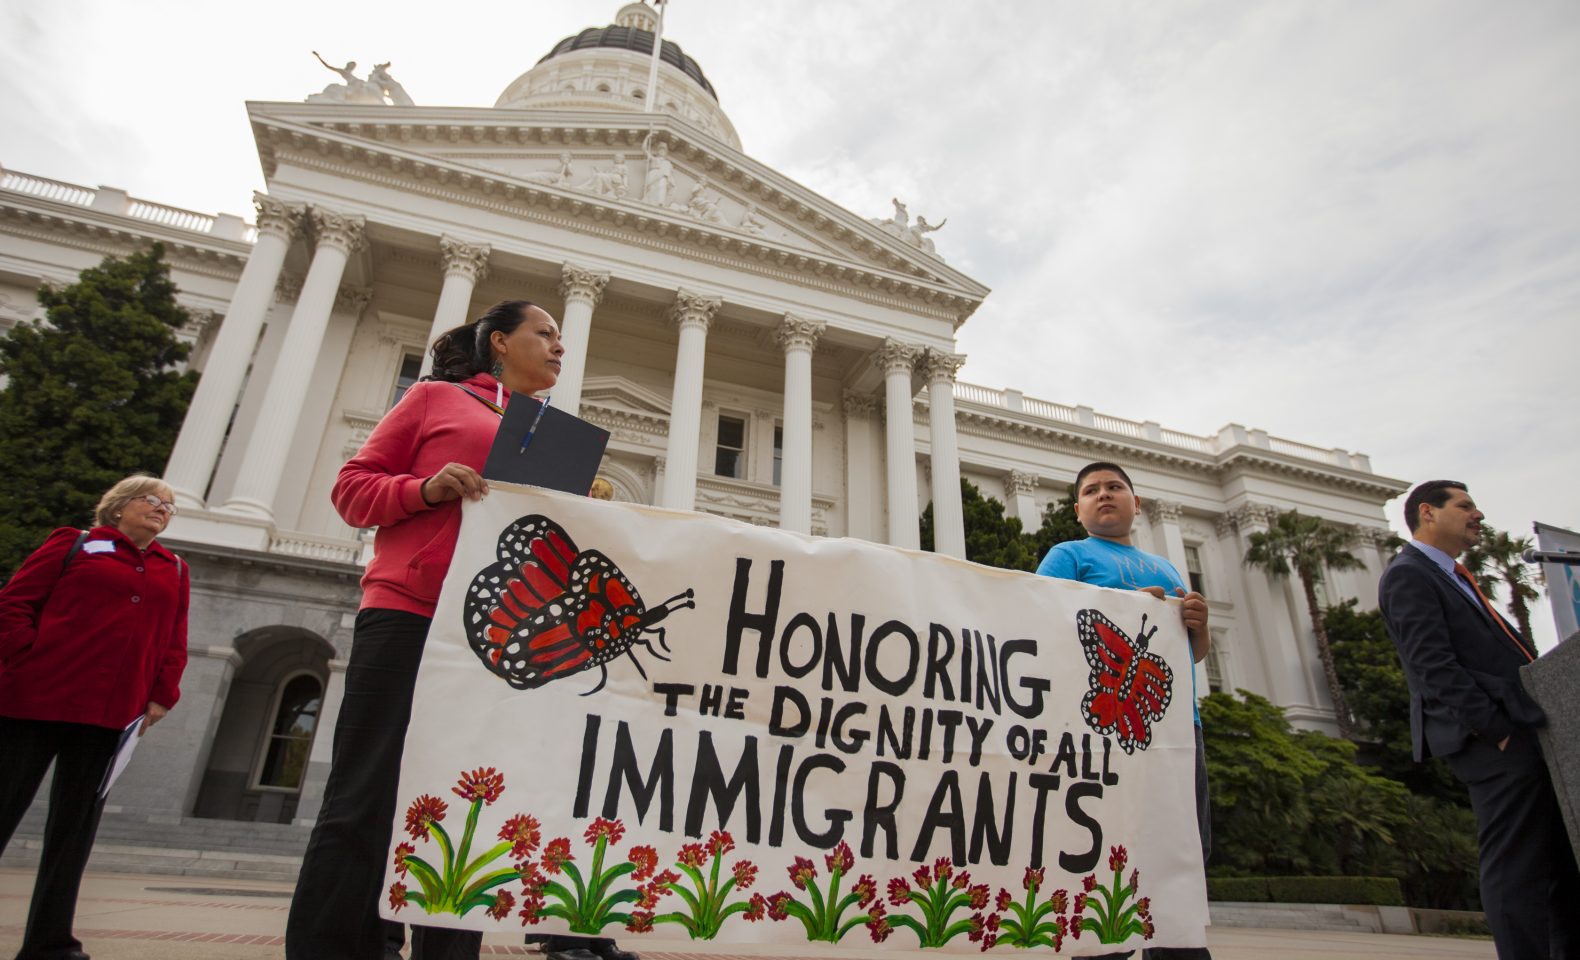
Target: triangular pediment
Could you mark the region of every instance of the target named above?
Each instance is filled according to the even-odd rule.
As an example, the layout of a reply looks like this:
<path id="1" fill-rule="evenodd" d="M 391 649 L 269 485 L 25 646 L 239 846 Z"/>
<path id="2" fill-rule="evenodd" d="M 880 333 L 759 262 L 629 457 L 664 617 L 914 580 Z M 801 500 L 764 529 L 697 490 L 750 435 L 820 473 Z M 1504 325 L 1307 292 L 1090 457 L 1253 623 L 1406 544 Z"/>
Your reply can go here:
<path id="1" fill-rule="evenodd" d="M 667 418 L 670 410 L 669 398 L 622 377 L 592 377 L 585 380 L 581 393 L 582 405 L 595 406 L 618 412 L 643 416 L 655 415 Z"/>
<path id="2" fill-rule="evenodd" d="M 572 212 L 668 239 L 698 244 L 745 258 L 888 294 L 915 298 L 956 312 L 962 321 L 988 293 L 987 288 L 884 226 L 845 209 L 673 117 L 640 114 L 312 104 L 257 103 L 248 104 L 266 173 L 272 175 L 277 153 L 302 152 L 470 190 L 516 202 Z"/>

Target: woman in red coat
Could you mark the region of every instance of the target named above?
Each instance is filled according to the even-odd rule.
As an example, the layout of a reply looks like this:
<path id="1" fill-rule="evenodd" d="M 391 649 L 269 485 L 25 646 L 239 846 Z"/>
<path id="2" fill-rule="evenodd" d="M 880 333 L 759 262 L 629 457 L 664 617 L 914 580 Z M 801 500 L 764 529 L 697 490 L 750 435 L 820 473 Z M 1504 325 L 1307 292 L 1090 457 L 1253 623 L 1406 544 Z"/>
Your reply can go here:
<path id="1" fill-rule="evenodd" d="M 19 960 L 86 957 L 72 931 L 77 895 L 103 805 L 97 793 L 124 730 L 140 716 L 145 731 L 175 706 L 185 665 L 189 580 L 184 564 L 155 540 L 175 512 L 172 489 L 158 478 L 139 474 L 118 482 L 99 500 L 92 529 L 58 528 L 20 567 L 0 592 L 0 853 L 4 849 L 52 762 L 55 768 L 43 849 Z"/>
<path id="2" fill-rule="evenodd" d="M 557 321 L 538 306 L 520 300 L 499 303 L 478 320 L 447 332 L 433 344 L 433 376 L 414 385 L 382 420 L 356 456 L 343 466 L 330 496 L 343 519 L 353 527 L 377 527 L 373 557 L 362 580 L 364 596 L 356 622 L 324 799 L 303 861 L 287 924 L 286 953 L 289 960 L 380 960 L 387 956 L 386 927 L 377 915 L 396 808 L 399 771 L 417 671 L 434 608 L 458 539 L 461 498 L 478 499 L 488 491 L 480 473 L 510 393 L 543 391 L 556 383 L 563 353 Z M 480 933 L 415 926 L 412 941 L 412 960 L 477 957 Z"/>

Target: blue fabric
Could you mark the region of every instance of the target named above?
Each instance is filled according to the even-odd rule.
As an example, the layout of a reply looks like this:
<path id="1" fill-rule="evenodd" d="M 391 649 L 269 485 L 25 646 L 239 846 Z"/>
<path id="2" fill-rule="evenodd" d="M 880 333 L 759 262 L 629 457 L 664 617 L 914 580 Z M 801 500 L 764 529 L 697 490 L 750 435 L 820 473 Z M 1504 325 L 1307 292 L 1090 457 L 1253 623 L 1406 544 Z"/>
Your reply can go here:
<path id="1" fill-rule="evenodd" d="M 1041 561 L 1036 572 L 1040 575 L 1116 589 L 1134 590 L 1153 586 L 1163 588 L 1167 595 L 1173 596 L 1175 588 L 1188 590 L 1178 571 L 1169 560 L 1130 546 L 1095 537 L 1087 539 L 1056 544 Z M 1191 666 L 1193 719 L 1198 727 L 1201 722 L 1197 706 L 1195 665 Z"/>
<path id="2" fill-rule="evenodd" d="M 1483 607 L 1482 602 L 1468 582 L 1458 575 L 1456 568 L 1457 562 L 1455 558 L 1432 545 L 1413 539 L 1410 544 L 1418 549 L 1439 567 L 1479 609 Z"/>

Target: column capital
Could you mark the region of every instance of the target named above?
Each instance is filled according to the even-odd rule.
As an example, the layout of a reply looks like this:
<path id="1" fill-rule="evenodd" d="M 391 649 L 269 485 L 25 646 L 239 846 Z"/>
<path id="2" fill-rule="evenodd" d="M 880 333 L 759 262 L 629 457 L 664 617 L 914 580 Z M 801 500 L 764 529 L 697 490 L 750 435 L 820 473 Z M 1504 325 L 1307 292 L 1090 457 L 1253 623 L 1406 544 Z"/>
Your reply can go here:
<path id="1" fill-rule="evenodd" d="M 667 314 L 671 322 L 683 328 L 689 326 L 700 326 L 704 331 L 708 328 L 722 303 L 720 298 L 708 296 L 681 289 L 677 292 L 676 297 Z"/>
<path id="2" fill-rule="evenodd" d="M 963 355 L 944 352 L 930 348 L 924 351 L 919 361 L 929 383 L 954 382 L 958 370 L 967 358 Z"/>
<path id="3" fill-rule="evenodd" d="M 921 350 L 918 346 L 906 343 L 893 338 L 887 338 L 873 354 L 874 361 L 886 375 L 903 371 L 909 373 Z"/>
<path id="4" fill-rule="evenodd" d="M 567 304 L 574 301 L 581 301 L 595 307 L 601 302 L 605 288 L 610 279 L 610 274 L 606 272 L 599 272 L 566 262 L 562 264 L 561 282 L 559 292 Z"/>
<path id="5" fill-rule="evenodd" d="M 875 415 L 878 407 L 878 399 L 875 395 L 846 390 L 842 396 L 842 408 L 847 419 L 869 419 Z"/>
<path id="6" fill-rule="evenodd" d="M 301 228 L 306 209 L 300 204 L 290 204 L 260 192 L 254 192 L 253 200 L 256 211 L 256 226 L 260 236 L 273 235 L 290 242 Z"/>
<path id="7" fill-rule="evenodd" d="M 276 282 L 274 290 L 274 298 L 276 302 L 294 304 L 300 296 L 304 282 L 302 277 L 281 275 Z"/>
<path id="8" fill-rule="evenodd" d="M 335 301 L 335 307 L 348 312 L 355 316 L 359 317 L 373 297 L 373 287 L 360 287 L 342 286 L 337 291 Z"/>
<path id="9" fill-rule="evenodd" d="M 362 249 L 366 244 L 365 231 L 366 219 L 360 214 L 341 214 L 315 206 L 310 210 L 311 220 L 318 245 L 326 244 L 338 249 L 348 257 Z"/>
<path id="10" fill-rule="evenodd" d="M 1217 529 L 1221 536 L 1231 530 L 1238 532 L 1250 532 L 1257 529 L 1266 529 L 1278 512 L 1276 508 L 1269 505 L 1252 502 L 1242 504 L 1221 515 L 1217 522 Z"/>
<path id="11" fill-rule="evenodd" d="M 1008 493 L 1012 496 L 1024 494 L 1031 494 L 1039 487 L 1040 479 L 1038 475 L 1024 471 L 1012 470 L 1005 474 L 1005 482 Z"/>
<path id="12" fill-rule="evenodd" d="M 794 350 L 813 351 L 818 340 L 827 327 L 825 322 L 812 320 L 786 312 L 773 334 L 775 340 L 784 352 L 788 353 Z"/>
<path id="13" fill-rule="evenodd" d="M 444 276 L 462 276 L 475 284 L 487 276 L 491 249 L 489 244 L 472 244 L 454 237 L 442 235 L 439 239 Z"/>
<path id="14" fill-rule="evenodd" d="M 1152 521 L 1177 524 L 1182 516 L 1183 505 L 1176 501 L 1153 497 L 1147 497 L 1142 504 L 1143 510 Z"/>

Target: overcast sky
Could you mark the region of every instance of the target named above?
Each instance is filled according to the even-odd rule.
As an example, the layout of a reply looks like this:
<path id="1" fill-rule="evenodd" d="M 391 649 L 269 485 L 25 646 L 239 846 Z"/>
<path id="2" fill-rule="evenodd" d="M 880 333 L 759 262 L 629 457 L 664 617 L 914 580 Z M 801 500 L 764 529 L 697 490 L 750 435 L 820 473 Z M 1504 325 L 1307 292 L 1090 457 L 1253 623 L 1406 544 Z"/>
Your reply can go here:
<path id="1" fill-rule="evenodd" d="M 1412 481 L 1442 476 L 1465 480 L 1494 525 L 1523 534 L 1538 519 L 1580 530 L 1580 331 L 1580 5 L 1570 0 L 1404 0 L 1213 2 L 672 0 L 665 33 L 701 62 L 749 154 L 863 216 L 888 216 L 893 194 L 945 229 L 933 235 L 942 256 L 995 291 L 960 332 L 964 379 L 1202 434 L 1233 421 L 1287 438 L 1368 453 L 1377 472 Z M 250 214 L 249 193 L 264 186 L 242 102 L 299 99 L 337 79 L 312 59 L 384 61 L 419 104 L 485 106 L 563 36 L 613 20 L 614 0 L 349 4 L 279 0 L 264 7 L 208 2 L 0 2 L 0 165 L 204 211 Z M 1547 645 L 1554 632 L 1544 607 L 1536 618 Z"/>

